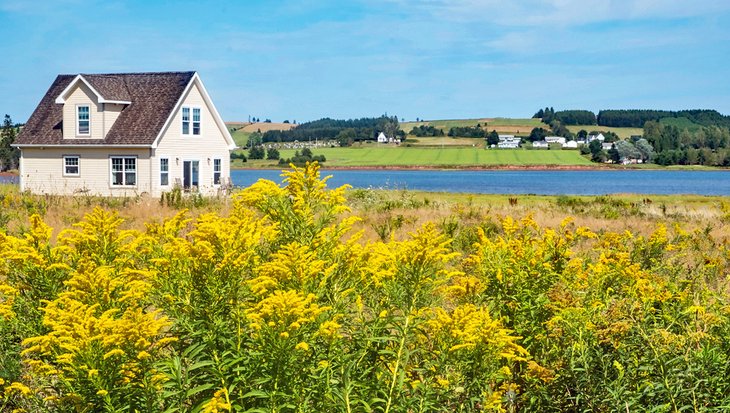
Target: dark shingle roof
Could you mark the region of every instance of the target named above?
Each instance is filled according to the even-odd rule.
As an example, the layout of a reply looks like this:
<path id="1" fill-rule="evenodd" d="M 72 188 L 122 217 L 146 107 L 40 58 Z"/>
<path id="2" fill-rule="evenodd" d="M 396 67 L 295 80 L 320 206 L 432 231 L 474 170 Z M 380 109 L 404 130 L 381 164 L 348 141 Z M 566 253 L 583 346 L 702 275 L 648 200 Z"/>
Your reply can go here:
<path id="1" fill-rule="evenodd" d="M 76 75 L 58 75 L 15 141 L 15 145 L 62 145 L 66 144 L 83 145 L 151 145 L 161 130 L 191 79 L 196 72 L 164 72 L 155 73 L 104 74 L 80 75 L 85 79 L 107 100 L 128 101 L 132 103 L 125 107 L 109 131 L 104 139 L 64 140 L 62 135 L 63 105 L 54 101 L 74 79 Z"/>

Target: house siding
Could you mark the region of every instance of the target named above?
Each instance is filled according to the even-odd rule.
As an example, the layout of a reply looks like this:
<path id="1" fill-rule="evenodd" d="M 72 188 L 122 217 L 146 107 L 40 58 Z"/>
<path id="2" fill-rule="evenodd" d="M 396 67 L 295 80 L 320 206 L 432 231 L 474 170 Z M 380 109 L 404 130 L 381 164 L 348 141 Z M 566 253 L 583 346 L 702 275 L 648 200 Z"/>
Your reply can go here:
<path id="1" fill-rule="evenodd" d="M 105 137 L 121 113 L 125 106 L 125 105 L 105 103 L 106 104 L 102 104 L 103 116 L 102 115 L 103 127 L 103 136 Z"/>
<path id="2" fill-rule="evenodd" d="M 216 195 L 221 187 L 213 184 L 213 159 L 221 159 L 221 183 L 229 182 L 230 176 L 230 153 L 223 133 L 215 122 L 212 108 L 207 106 L 196 81 L 191 87 L 187 94 L 183 96 L 182 103 L 174 115 L 171 122 L 163 132 L 157 147 L 154 151 L 152 162 L 153 171 L 152 176 L 153 187 L 158 189 L 151 192 L 155 196 L 159 196 L 161 192 L 170 190 L 176 184 L 183 184 L 183 162 L 187 160 L 199 160 L 199 191 L 205 195 Z M 182 135 L 182 106 L 196 107 L 201 109 L 201 135 Z M 169 158 L 169 187 L 160 187 L 160 158 Z"/>
<path id="3" fill-rule="evenodd" d="M 67 97 L 63 109 L 63 135 L 64 139 L 103 139 L 104 135 L 104 123 L 102 105 L 98 103 L 98 100 L 94 93 L 84 84 L 81 81 Z M 90 114 L 90 135 L 77 135 L 77 121 L 76 108 L 80 105 L 88 105 Z"/>
<path id="4" fill-rule="evenodd" d="M 27 190 L 39 194 L 52 194 L 65 195 L 84 194 L 106 196 L 133 196 L 152 192 L 150 186 L 150 149 L 144 148 L 24 148 L 21 174 L 20 178 L 21 190 Z M 111 187 L 110 156 L 137 156 L 137 185 L 133 187 Z M 64 176 L 64 155 L 79 155 L 79 177 Z"/>

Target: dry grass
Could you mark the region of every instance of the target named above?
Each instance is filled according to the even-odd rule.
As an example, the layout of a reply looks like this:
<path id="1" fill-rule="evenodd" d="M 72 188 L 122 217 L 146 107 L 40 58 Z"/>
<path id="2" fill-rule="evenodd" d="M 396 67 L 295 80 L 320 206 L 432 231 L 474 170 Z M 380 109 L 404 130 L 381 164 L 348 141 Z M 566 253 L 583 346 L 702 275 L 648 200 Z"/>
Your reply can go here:
<path id="1" fill-rule="evenodd" d="M 297 126 L 290 123 L 264 123 L 260 122 L 258 123 L 252 123 L 243 125 L 243 131 L 251 133 L 255 132 L 259 130 L 263 133 L 272 130 L 289 130 Z"/>
<path id="2" fill-rule="evenodd" d="M 159 198 L 144 196 L 125 198 L 109 198 L 86 196 L 51 196 L 19 194 L 16 185 L 0 185 L 0 204 L 3 208 L 0 212 L 0 231 L 4 229 L 12 233 L 20 233 L 27 229 L 30 216 L 37 213 L 42 216 L 45 222 L 53 228 L 53 239 L 64 229 L 70 228 L 96 207 L 117 211 L 124 221 L 121 228 L 144 231 L 147 223 L 160 222 L 175 215 L 183 209 L 188 209 L 190 217 L 195 217 L 203 213 L 214 211 L 224 215 L 228 214 L 231 201 L 229 197 L 216 199 L 189 198 L 177 207 L 167 205 L 161 202 Z"/>
<path id="3" fill-rule="evenodd" d="M 573 217 L 575 225 L 588 227 L 594 231 L 631 232 L 640 235 L 650 235 L 661 223 L 670 226 L 678 225 L 686 231 L 704 231 L 719 239 L 730 240 L 730 218 L 727 211 L 728 199 L 723 197 L 683 196 L 654 196 L 650 199 L 636 195 L 620 195 L 608 197 L 565 197 L 522 195 L 514 196 L 505 195 L 457 194 L 432 193 L 405 191 L 349 190 L 349 203 L 354 214 L 362 218 L 355 229 L 364 231 L 364 241 L 392 237 L 401 240 L 427 222 L 433 222 L 444 230 L 466 228 L 470 226 L 499 226 L 500 219 L 509 216 L 519 219 L 531 215 L 540 226 L 555 228 L 568 216 Z M 70 227 L 97 206 L 118 211 L 124 221 L 123 228 L 143 231 L 147 222 L 159 222 L 176 214 L 183 208 L 189 208 L 189 216 L 194 217 L 206 212 L 215 212 L 224 216 L 229 213 L 231 201 L 228 197 L 215 199 L 197 200 L 189 198 L 176 208 L 161 203 L 160 199 L 147 197 L 123 198 L 36 196 L 18 193 L 16 186 L 0 184 L 0 227 L 14 233 L 23 232 L 28 226 L 28 217 L 33 213 L 40 213 L 47 224 L 54 228 L 54 236 L 63 229 Z"/>
<path id="4" fill-rule="evenodd" d="M 721 239 L 730 239 L 730 226 L 721 206 L 727 199 L 720 197 L 700 197 L 654 196 L 650 199 L 634 195 L 603 197 L 579 197 L 584 204 L 572 207 L 564 205 L 566 199 L 553 196 L 523 196 L 450 194 L 389 191 L 373 193 L 377 201 L 362 201 L 358 199 L 351 199 L 354 214 L 364 217 L 357 228 L 364 231 L 366 239 L 379 239 L 378 229 L 388 220 L 397 220 L 401 223 L 391 234 L 397 239 L 402 239 L 428 221 L 444 226 L 456 224 L 461 228 L 471 225 L 498 225 L 500 220 L 508 216 L 519 219 L 529 215 L 541 226 L 549 228 L 559 227 L 566 217 L 572 217 L 575 225 L 585 226 L 596 232 L 620 232 L 629 231 L 638 235 L 647 236 L 655 231 L 659 225 L 678 226 L 687 231 L 706 231 L 710 234 Z"/>

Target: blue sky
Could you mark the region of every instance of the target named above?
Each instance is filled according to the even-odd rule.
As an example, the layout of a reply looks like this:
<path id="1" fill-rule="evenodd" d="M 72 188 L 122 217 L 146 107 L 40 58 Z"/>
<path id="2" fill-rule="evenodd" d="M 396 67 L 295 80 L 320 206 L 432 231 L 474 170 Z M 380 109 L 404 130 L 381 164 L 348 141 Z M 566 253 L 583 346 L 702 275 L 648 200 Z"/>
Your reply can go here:
<path id="1" fill-rule="evenodd" d="M 9 113 L 16 122 L 25 122 L 57 74 L 198 70 L 222 117 L 228 121 L 247 120 L 249 115 L 263 119 L 308 121 L 323 117 L 348 118 L 394 114 L 409 120 L 418 118 L 529 117 L 540 107 L 591 110 L 629 108 L 681 109 L 710 108 L 730 115 L 730 2 L 722 0 L 431 0 L 188 1 L 0 0 L 0 34 L 3 50 L 0 62 L 0 114 Z"/>

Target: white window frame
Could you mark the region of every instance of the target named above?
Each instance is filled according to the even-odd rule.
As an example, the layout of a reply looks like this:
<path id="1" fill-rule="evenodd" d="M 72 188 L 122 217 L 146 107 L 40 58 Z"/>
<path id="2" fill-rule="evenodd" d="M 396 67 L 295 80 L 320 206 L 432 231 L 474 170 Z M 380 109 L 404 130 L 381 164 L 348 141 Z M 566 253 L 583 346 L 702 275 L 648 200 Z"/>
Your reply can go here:
<path id="1" fill-rule="evenodd" d="M 221 185 L 222 177 L 222 159 L 220 158 L 214 158 L 213 161 L 213 186 L 217 186 Z M 216 174 L 218 174 L 218 181 L 216 184 Z M 218 169 L 216 169 L 216 161 L 218 164 Z"/>
<path id="2" fill-rule="evenodd" d="M 63 155 L 63 176 L 70 177 L 80 177 L 80 155 Z M 75 166 L 77 171 L 78 172 L 74 173 L 68 172 L 68 168 L 69 166 L 73 167 L 74 165 L 68 165 L 66 161 L 71 159 L 76 159 L 76 164 Z"/>
<path id="3" fill-rule="evenodd" d="M 186 136 L 200 136 L 202 132 L 202 109 L 197 106 L 182 106 L 180 111 L 181 121 L 180 128 L 181 126 L 181 135 Z M 199 120 L 197 121 L 194 120 L 194 115 L 196 111 L 198 112 Z M 186 122 L 184 115 L 185 110 L 188 110 L 188 118 Z M 185 127 L 186 123 L 188 127 L 188 133 L 185 133 Z M 197 133 L 195 133 L 196 123 L 197 125 Z"/>
<path id="4" fill-rule="evenodd" d="M 76 136 L 91 136 L 91 109 L 90 111 L 91 106 L 87 104 L 80 104 L 76 106 Z M 88 118 L 85 122 L 88 122 L 88 132 L 83 134 L 80 130 L 80 124 L 82 120 L 79 118 L 80 110 L 83 107 L 87 108 Z"/>
<path id="5" fill-rule="evenodd" d="M 109 186 L 112 188 L 132 188 L 137 187 L 138 180 L 139 176 L 139 168 L 138 157 L 135 155 L 111 155 L 109 158 L 109 179 L 110 177 Z M 122 184 L 114 184 L 114 179 L 113 160 L 115 159 L 122 159 Z M 126 160 L 128 159 L 134 159 L 134 166 L 135 164 L 134 172 L 135 176 L 134 181 L 135 183 L 131 185 L 126 183 L 127 179 Z"/>
<path id="6" fill-rule="evenodd" d="M 192 108 L 191 119 L 192 126 L 191 131 L 192 135 L 196 136 L 200 136 L 201 135 L 202 125 L 202 110 L 198 107 L 194 107 Z M 198 120 L 196 123 L 195 118 L 195 114 L 196 110 L 198 113 Z M 197 133 L 195 133 L 196 124 L 197 122 Z"/>
<path id="7" fill-rule="evenodd" d="M 170 186 L 170 158 L 166 156 L 164 156 L 159 158 L 160 187 L 161 186 L 166 187 Z M 167 170 L 163 172 L 162 168 L 163 160 L 167 161 Z M 163 174 L 167 176 L 167 182 L 168 183 L 164 184 L 162 178 Z"/>

